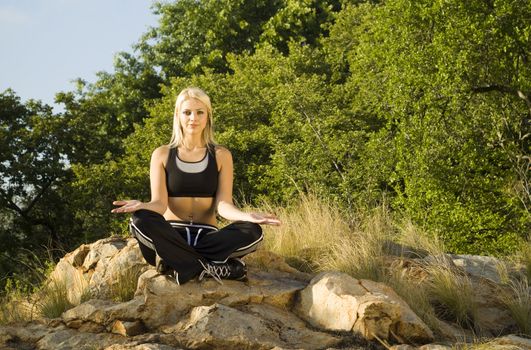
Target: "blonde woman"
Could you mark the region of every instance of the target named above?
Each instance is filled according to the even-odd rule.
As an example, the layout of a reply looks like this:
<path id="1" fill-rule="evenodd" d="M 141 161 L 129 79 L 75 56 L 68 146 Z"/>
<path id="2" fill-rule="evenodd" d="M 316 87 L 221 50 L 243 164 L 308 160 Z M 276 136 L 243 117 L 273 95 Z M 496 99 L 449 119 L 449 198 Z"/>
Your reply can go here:
<path id="1" fill-rule="evenodd" d="M 245 280 L 247 272 L 245 264 L 239 258 L 256 250 L 264 238 L 259 224 L 281 225 L 274 215 L 242 211 L 233 204 L 233 163 L 230 151 L 214 142 L 212 109 L 210 100 L 206 93 L 199 88 L 191 87 L 183 90 L 177 97 L 173 122 L 173 134 L 169 145 L 159 146 L 152 154 L 150 168 L 151 201 L 125 200 L 114 201 L 113 213 L 133 213 L 130 224 L 131 233 L 138 240 L 141 251 L 146 261 L 155 266 L 160 273 L 171 275 L 177 283 L 184 283 L 197 276 L 200 280 L 206 277 L 214 277 L 219 283 L 223 279 Z M 222 217 L 233 222 L 219 230 L 216 225 L 216 212 Z"/>

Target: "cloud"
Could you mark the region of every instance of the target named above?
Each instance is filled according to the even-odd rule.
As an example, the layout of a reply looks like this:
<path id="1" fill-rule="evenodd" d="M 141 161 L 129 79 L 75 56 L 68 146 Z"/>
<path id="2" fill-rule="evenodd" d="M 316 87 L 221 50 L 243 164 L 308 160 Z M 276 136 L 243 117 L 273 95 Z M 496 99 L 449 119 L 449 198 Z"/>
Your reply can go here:
<path id="1" fill-rule="evenodd" d="M 14 25 L 25 24 L 30 22 L 30 16 L 22 11 L 18 9 L 6 7 L 0 7 L 0 22 L 4 25 Z"/>

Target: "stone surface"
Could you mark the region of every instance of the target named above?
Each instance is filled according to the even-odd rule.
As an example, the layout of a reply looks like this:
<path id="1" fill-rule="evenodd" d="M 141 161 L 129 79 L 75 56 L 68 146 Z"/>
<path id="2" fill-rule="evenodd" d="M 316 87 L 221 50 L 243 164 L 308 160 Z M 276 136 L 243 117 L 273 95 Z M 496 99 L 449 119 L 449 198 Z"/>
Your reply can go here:
<path id="1" fill-rule="evenodd" d="M 465 270 L 470 275 L 483 278 L 488 279 L 498 284 L 501 283 L 501 277 L 498 268 L 502 261 L 494 257 L 486 256 L 462 255 L 457 255 L 449 254 L 449 256 L 452 260 L 455 266 L 457 266 Z"/>
<path id="2" fill-rule="evenodd" d="M 494 350 L 498 349 L 517 350 L 531 350 L 531 339 L 527 338 L 523 338 L 515 335 L 508 335 L 503 337 L 495 339 L 487 343 L 490 349 L 491 348 Z"/>
<path id="3" fill-rule="evenodd" d="M 142 322 L 138 320 L 134 321 L 129 321 L 115 320 L 111 327 L 111 332 L 117 334 L 124 336 L 128 336 L 128 337 L 137 335 L 141 334 L 145 332 L 145 328 Z"/>
<path id="4" fill-rule="evenodd" d="M 106 350 L 178 350 L 182 348 L 178 348 L 167 345 L 161 344 L 142 344 L 136 345 L 126 344 L 120 345 L 114 344 L 103 349 Z"/>
<path id="5" fill-rule="evenodd" d="M 155 271 L 149 270 L 140 277 L 136 297 L 143 300 L 143 311 L 140 311 L 142 320 L 149 329 L 154 329 L 166 324 L 175 323 L 189 312 L 193 307 L 218 303 L 230 306 L 251 303 L 264 303 L 284 308 L 290 308 L 294 302 L 295 295 L 300 290 L 305 287 L 305 283 L 290 277 L 288 273 L 280 272 L 268 272 L 250 271 L 248 283 L 227 280 L 221 285 L 212 280 L 205 280 L 201 282 L 191 281 L 183 285 L 178 285 L 170 279 L 163 276 L 158 276 Z"/>
<path id="6" fill-rule="evenodd" d="M 382 345 L 375 338 L 386 339 L 390 344 L 407 343 L 416 345 L 399 344 L 392 346 L 393 350 L 442 350 L 452 348 L 446 345 L 431 343 L 433 338 L 430 330 L 392 289 L 383 284 L 365 280 L 358 280 L 338 272 L 323 273 L 315 277 L 299 271 L 288 265 L 282 257 L 266 251 L 258 251 L 244 258 L 249 268 L 249 277 L 247 282 L 225 281 L 222 286 L 212 280 L 192 281 L 180 286 L 170 279 L 157 274 L 153 268 L 144 262 L 135 239 L 113 237 L 84 245 L 63 257 L 51 275 L 50 280 L 65 284 L 70 301 L 79 304 L 56 319 L 40 319 L 27 323 L 0 327 L 0 349 L 105 349 L 109 350 L 132 349 L 140 350 L 201 349 L 312 349 L 345 350 L 380 349 Z M 514 328 L 514 322 L 496 297 L 506 288 L 497 283 L 492 267 L 499 262 L 483 257 L 445 256 L 449 263 L 468 272 L 475 289 L 478 309 L 478 324 L 490 335 L 502 334 Z M 460 343 L 469 343 L 471 349 L 531 349 L 530 340 L 513 336 L 494 339 L 485 344 L 475 344 L 477 337 L 470 331 L 460 329 L 447 322 L 437 320 L 438 343 L 448 340 Z M 141 272 L 134 298 L 125 302 L 112 301 L 109 297 L 112 286 L 123 271 Z M 389 257 L 389 267 L 399 267 L 415 280 L 430 278 L 423 266 L 430 258 L 414 259 Z"/>
<path id="7" fill-rule="evenodd" d="M 121 237 L 110 237 L 88 245 L 82 245 L 74 251 L 64 256 L 58 263 L 50 276 L 51 280 L 60 281 L 65 284 L 68 292 L 68 298 L 73 304 L 77 304 L 84 298 L 89 295 L 95 298 L 105 298 L 109 297 L 111 286 L 118 281 L 117 276 L 131 270 L 145 271 L 149 268 L 142 256 L 138 247 L 138 243 L 133 239 L 125 239 Z"/>
<path id="8" fill-rule="evenodd" d="M 326 272 L 316 276 L 305 289 L 301 291 L 299 300 L 295 308 L 296 313 L 316 327 L 329 330 L 353 331 L 370 340 L 377 338 L 386 339 L 393 339 L 400 342 L 425 343 L 433 340 L 432 332 L 396 293 L 383 284 L 365 280 L 358 280 L 340 272 Z"/>
<path id="9" fill-rule="evenodd" d="M 338 343 L 339 339 L 327 334 L 309 330 L 305 326 L 303 322 L 292 315 L 286 312 L 267 305 L 253 305 L 246 308 L 242 311 L 220 304 L 215 304 L 210 306 L 201 306 L 193 309 L 188 320 L 178 325 L 175 333 L 187 348 L 198 349 L 210 348 L 221 349 L 270 349 L 276 346 L 283 348 L 321 349 Z"/>

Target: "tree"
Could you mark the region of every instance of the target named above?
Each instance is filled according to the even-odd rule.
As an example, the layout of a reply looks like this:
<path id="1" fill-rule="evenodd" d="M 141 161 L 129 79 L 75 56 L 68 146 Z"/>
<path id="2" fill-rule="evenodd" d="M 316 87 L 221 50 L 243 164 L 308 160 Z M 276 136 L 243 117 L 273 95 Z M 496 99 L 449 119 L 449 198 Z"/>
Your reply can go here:
<path id="1" fill-rule="evenodd" d="M 395 0 L 377 6 L 369 5 L 345 7 L 331 35 L 327 52 L 333 53 L 330 63 L 341 68 L 342 75 L 337 76 L 338 81 L 345 81 L 346 90 L 356 93 L 356 101 L 370 114 L 385 121 L 385 126 L 372 135 L 368 145 L 380 144 L 379 148 L 370 148 L 363 158 L 371 164 L 383 164 L 376 170 L 385 187 L 393 189 L 395 208 L 402 210 L 428 229 L 443 234 L 451 251 L 479 253 L 509 252 L 529 230 L 529 205 L 520 190 L 528 180 L 522 172 L 517 171 L 528 153 L 529 114 L 530 70 L 525 64 L 530 28 L 528 20 L 531 13 L 530 4 L 520 1 L 502 1 L 498 2 L 470 1 L 466 3 L 455 1 L 440 2 Z M 345 28 L 350 28 L 349 35 L 339 35 Z"/>
<path id="2" fill-rule="evenodd" d="M 0 229 L 0 239 L 4 248 L 0 260 L 0 275 L 4 276 L 16 270 L 15 262 L 24 260 L 26 253 L 22 250 L 27 249 L 38 255 L 47 249 L 60 250 L 73 241 L 69 232 L 76 227 L 75 221 L 69 211 L 67 193 L 63 187 L 72 177 L 72 173 L 67 168 L 65 152 L 68 146 L 62 128 L 62 118 L 52 113 L 51 107 L 34 100 L 22 103 L 17 95 L 10 89 L 0 93 L 0 204 L 0 215 L 3 219 Z"/>

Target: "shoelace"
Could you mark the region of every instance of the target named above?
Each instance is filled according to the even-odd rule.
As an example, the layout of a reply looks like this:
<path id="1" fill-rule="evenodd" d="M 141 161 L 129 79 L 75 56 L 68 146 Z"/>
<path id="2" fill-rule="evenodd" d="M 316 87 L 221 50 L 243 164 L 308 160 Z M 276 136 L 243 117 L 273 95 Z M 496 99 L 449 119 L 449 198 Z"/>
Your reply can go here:
<path id="1" fill-rule="evenodd" d="M 199 281 L 201 281 L 205 276 L 209 276 L 215 279 L 218 283 L 223 284 L 222 280 L 221 279 L 230 275 L 230 270 L 227 264 L 216 265 L 207 263 L 202 262 L 204 261 L 199 260 L 203 268 L 203 270 L 199 276 Z"/>

